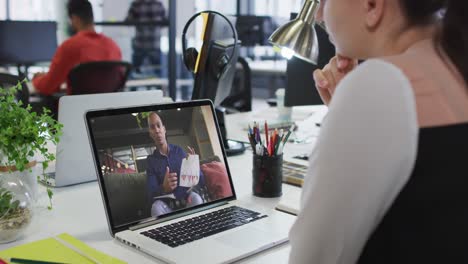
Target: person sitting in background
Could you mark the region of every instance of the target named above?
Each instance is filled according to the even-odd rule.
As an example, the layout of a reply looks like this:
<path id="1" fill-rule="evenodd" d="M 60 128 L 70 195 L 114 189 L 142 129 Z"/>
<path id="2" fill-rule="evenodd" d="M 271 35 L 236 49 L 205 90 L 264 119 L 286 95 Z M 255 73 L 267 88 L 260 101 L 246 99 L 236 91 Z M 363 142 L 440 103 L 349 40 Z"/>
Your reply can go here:
<path id="1" fill-rule="evenodd" d="M 141 73 L 141 67 L 146 57 L 153 66 L 160 66 L 161 62 L 161 54 L 160 45 L 161 31 L 160 26 L 142 25 L 138 25 L 136 28 L 136 34 L 132 42 L 132 48 L 133 52 L 132 57 L 132 63 L 137 73 Z M 165 9 L 161 2 L 157 0 L 134 0 L 129 8 L 126 21 L 139 23 L 152 22 L 159 22 L 165 20 Z"/>
<path id="2" fill-rule="evenodd" d="M 468 167 L 466 161 L 468 154 L 468 19 L 468 0 L 321 0 L 317 20 L 323 19 L 338 55 L 323 69 L 313 72 L 317 88 L 329 109 L 310 159 L 310 163 L 303 187 L 300 212 L 290 232 L 291 251 L 289 261 L 293 263 L 340 264 L 353 263 L 468 263 L 468 191 Z M 357 59 L 368 60 L 357 67 Z"/>
<path id="3" fill-rule="evenodd" d="M 50 95 L 60 91 L 60 87 L 63 83 L 67 82 L 67 94 L 71 94 L 72 88 L 67 80 L 68 74 L 72 68 L 81 63 L 95 61 L 121 60 L 122 57 L 120 49 L 114 41 L 108 37 L 95 31 L 94 24 L 93 10 L 90 2 L 86 0 L 70 0 L 67 5 L 68 14 L 70 19 L 71 25 L 77 34 L 64 42 L 59 46 L 53 58 L 48 73 L 39 73 L 34 76 L 32 81 L 33 85 L 38 92 L 45 95 Z"/>

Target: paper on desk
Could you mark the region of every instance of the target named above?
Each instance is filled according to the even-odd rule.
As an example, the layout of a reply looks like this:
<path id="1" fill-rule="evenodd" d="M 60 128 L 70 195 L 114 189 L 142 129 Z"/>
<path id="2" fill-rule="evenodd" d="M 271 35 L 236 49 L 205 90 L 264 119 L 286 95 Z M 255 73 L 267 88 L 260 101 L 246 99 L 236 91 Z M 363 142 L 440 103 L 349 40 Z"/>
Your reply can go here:
<path id="1" fill-rule="evenodd" d="M 301 121 L 297 122 L 298 129 L 295 131 L 294 135 L 293 140 L 297 142 L 302 142 L 310 140 L 310 139 L 318 137 L 320 131 L 320 127 L 316 125 L 321 123 L 326 112 L 324 111 L 317 111 L 315 115 L 310 116 L 307 118 Z"/>
<path id="2" fill-rule="evenodd" d="M 197 185 L 199 181 L 200 177 L 200 172 L 199 155 L 189 155 L 187 158 L 182 160 L 182 163 L 180 173 L 180 181 L 179 185 L 183 187 L 192 187 Z"/>
<path id="3" fill-rule="evenodd" d="M 283 188 L 283 194 L 279 202 L 276 207 L 277 210 L 286 212 L 292 214 L 296 215 L 299 213 L 300 209 L 300 200 L 301 196 L 302 188 L 288 185 L 288 187 L 287 188 Z"/>
<path id="4" fill-rule="evenodd" d="M 53 238 L 44 239 L 10 248 L 0 252 L 0 258 L 18 258 L 29 259 L 52 262 L 67 263 L 93 263 L 93 262 L 70 249 L 60 243 Z M 64 233 L 56 236 L 77 248 L 82 252 L 103 264 L 107 263 L 120 264 L 127 263 L 125 262 L 103 253 L 91 247 L 79 240 L 68 234 Z"/>

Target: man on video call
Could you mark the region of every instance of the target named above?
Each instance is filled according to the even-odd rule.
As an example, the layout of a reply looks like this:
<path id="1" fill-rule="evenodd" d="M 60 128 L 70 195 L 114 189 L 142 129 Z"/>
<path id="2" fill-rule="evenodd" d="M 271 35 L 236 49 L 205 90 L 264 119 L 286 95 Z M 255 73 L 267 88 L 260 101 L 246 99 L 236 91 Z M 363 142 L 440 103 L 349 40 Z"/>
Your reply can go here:
<path id="1" fill-rule="evenodd" d="M 152 204 L 151 215 L 155 217 L 183 208 L 197 205 L 203 203 L 201 196 L 191 190 L 191 188 L 179 186 L 180 171 L 182 160 L 190 155 L 195 155 L 194 149 L 188 146 L 188 154 L 179 146 L 167 143 L 166 134 L 166 129 L 159 115 L 152 111 L 148 117 L 149 134 L 155 143 L 156 149 L 153 153 L 147 157 L 148 166 L 147 171 L 149 193 Z M 155 197 L 174 193 L 175 199 L 168 198 L 154 199 Z M 198 185 L 204 186 L 204 176 L 200 170 L 200 179 Z"/>

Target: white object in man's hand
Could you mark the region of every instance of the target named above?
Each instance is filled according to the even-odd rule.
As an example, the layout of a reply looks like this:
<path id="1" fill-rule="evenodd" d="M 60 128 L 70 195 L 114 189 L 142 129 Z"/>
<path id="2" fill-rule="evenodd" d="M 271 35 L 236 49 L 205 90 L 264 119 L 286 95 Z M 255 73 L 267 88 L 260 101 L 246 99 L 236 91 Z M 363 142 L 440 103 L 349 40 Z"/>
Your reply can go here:
<path id="1" fill-rule="evenodd" d="M 197 185 L 199 181 L 200 177 L 200 171 L 199 156 L 196 154 L 190 154 L 186 159 L 182 160 L 182 163 L 180 173 L 180 186 L 185 187 L 192 187 Z"/>

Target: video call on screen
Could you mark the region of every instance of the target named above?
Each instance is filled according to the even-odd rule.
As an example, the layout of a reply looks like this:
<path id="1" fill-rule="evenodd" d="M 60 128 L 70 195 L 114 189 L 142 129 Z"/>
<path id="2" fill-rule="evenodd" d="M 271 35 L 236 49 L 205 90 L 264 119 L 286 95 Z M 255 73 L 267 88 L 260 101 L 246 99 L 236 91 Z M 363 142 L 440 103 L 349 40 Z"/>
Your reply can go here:
<path id="1" fill-rule="evenodd" d="M 163 215 L 227 197 L 232 196 L 232 190 L 227 173 L 214 119 L 210 106 L 198 106 L 163 110 L 98 117 L 91 119 L 91 128 L 97 150 L 100 169 L 102 173 L 104 186 L 112 218 L 112 223 L 115 227 L 139 221 L 151 217 L 159 218 Z M 164 153 L 165 144 L 168 152 Z"/>

